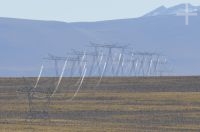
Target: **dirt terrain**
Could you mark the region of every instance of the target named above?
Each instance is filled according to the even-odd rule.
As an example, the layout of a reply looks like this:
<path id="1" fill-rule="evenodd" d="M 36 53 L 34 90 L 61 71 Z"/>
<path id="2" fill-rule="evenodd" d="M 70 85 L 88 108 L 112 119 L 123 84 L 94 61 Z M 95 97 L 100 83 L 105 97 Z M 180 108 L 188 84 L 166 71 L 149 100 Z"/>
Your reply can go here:
<path id="1" fill-rule="evenodd" d="M 112 77 L 104 78 L 99 86 L 96 86 L 99 78 L 86 78 L 77 96 L 72 101 L 71 99 L 76 91 L 77 87 L 76 83 L 79 78 L 64 78 L 55 96 L 51 98 L 49 102 L 45 99 L 32 98 L 32 114 L 35 116 L 30 116 L 28 99 L 27 98 L 27 89 L 33 86 L 36 81 L 36 78 L 0 78 L 0 132 L 41 132 L 52 132 L 56 131 L 71 132 L 141 132 L 147 131 L 158 132 L 164 131 L 169 132 L 179 131 L 178 132 L 200 132 L 200 77 L 195 76 L 191 77 Z M 49 87 L 50 90 L 54 88 L 58 79 L 54 78 L 42 78 L 38 86 L 38 95 L 46 95 Z"/>

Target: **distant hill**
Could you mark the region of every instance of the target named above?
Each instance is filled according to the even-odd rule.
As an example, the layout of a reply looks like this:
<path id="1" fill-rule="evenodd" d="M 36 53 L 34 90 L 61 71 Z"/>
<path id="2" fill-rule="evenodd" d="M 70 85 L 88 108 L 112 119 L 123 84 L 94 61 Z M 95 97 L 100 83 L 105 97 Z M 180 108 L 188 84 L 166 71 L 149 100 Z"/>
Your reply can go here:
<path id="1" fill-rule="evenodd" d="M 50 53 L 58 55 L 65 55 L 71 48 L 85 49 L 90 41 L 102 43 L 103 42 L 117 42 L 123 44 L 130 43 L 136 51 L 143 51 L 158 52 L 167 56 L 171 64 L 173 64 L 174 69 L 173 70 L 175 75 L 200 75 L 200 36 L 199 38 L 200 30 L 199 31 L 200 23 L 200 8 L 190 5 L 190 12 L 197 12 L 199 15 L 195 17 L 190 17 L 189 25 L 185 26 L 185 17 L 176 16 L 174 13 L 168 13 L 171 11 L 175 12 L 184 9 L 184 5 L 178 5 L 171 8 L 162 7 L 151 12 L 144 16 L 139 18 L 93 22 L 69 23 L 53 21 L 42 21 L 18 19 L 6 18 L 0 18 L 0 76 L 36 76 L 43 57 Z"/>

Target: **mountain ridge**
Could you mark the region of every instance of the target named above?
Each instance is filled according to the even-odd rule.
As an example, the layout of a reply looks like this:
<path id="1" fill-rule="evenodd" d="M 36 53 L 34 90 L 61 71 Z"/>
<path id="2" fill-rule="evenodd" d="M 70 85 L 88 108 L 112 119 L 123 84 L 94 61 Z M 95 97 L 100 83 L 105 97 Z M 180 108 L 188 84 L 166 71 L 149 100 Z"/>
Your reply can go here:
<path id="1" fill-rule="evenodd" d="M 186 4 L 178 4 L 180 5 L 176 5 L 168 8 L 164 6 L 161 6 L 150 12 L 144 15 L 146 17 L 151 16 L 166 15 L 177 15 L 177 13 L 182 13 L 186 11 Z M 193 12 L 200 12 L 200 6 L 194 6 L 190 4 L 188 4 L 188 8 L 190 13 Z"/>
<path id="2" fill-rule="evenodd" d="M 37 76 L 38 70 L 43 60 L 41 59 L 49 53 L 51 53 L 60 56 L 66 56 L 66 53 L 72 49 L 80 49 L 85 50 L 90 41 L 101 43 L 110 43 L 117 42 L 123 44 L 129 43 L 136 51 L 145 51 L 162 53 L 170 60 L 174 68 L 174 75 L 200 75 L 200 54 L 198 50 L 200 47 L 199 43 L 200 41 L 199 32 L 198 28 L 200 23 L 200 17 L 191 17 L 189 26 L 185 26 L 184 18 L 171 15 L 159 15 L 157 16 L 153 16 L 128 19 L 112 20 L 107 21 L 91 22 L 68 23 L 66 22 L 28 20 L 24 19 L 0 18 L 0 58 L 1 62 L 0 67 L 0 76 Z"/>

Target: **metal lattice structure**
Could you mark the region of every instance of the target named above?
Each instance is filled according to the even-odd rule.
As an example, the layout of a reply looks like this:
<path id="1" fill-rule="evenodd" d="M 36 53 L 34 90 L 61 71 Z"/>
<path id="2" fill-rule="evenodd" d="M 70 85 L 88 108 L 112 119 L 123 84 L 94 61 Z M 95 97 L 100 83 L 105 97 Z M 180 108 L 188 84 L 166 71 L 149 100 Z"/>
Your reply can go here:
<path id="1" fill-rule="evenodd" d="M 45 68 L 43 64 L 40 70 L 38 77 L 34 86 L 33 87 L 30 83 L 24 82 L 29 85 L 23 89 L 17 91 L 17 92 L 26 93 L 28 101 L 29 106 L 28 117 L 30 119 L 41 118 L 46 119 L 44 118 L 49 118 L 49 107 L 51 100 L 59 90 L 63 77 L 73 78 L 76 77 L 77 81 L 66 87 L 73 87 L 74 91 L 73 95 L 66 101 L 72 101 L 76 97 L 80 90 L 86 77 L 96 77 L 99 79 L 96 83 L 95 88 L 99 86 L 104 76 L 105 77 L 138 77 L 143 76 L 141 77 L 152 76 L 160 76 L 164 74 L 166 70 L 167 61 L 166 57 L 162 55 L 157 53 L 145 52 L 135 52 L 127 45 L 106 44 L 102 44 L 90 43 L 89 47 L 92 49 L 89 51 L 82 51 L 72 50 L 67 56 L 61 57 L 55 56 L 50 54 L 43 59 L 45 60 L 54 62 L 54 66 L 55 74 L 53 79 L 49 82 L 47 81 L 46 87 L 38 85 L 41 83 L 41 77 Z M 60 61 L 64 62 L 60 71 L 58 65 L 58 64 Z M 43 105 L 38 107 L 38 102 Z M 36 103 L 35 105 L 34 100 Z"/>

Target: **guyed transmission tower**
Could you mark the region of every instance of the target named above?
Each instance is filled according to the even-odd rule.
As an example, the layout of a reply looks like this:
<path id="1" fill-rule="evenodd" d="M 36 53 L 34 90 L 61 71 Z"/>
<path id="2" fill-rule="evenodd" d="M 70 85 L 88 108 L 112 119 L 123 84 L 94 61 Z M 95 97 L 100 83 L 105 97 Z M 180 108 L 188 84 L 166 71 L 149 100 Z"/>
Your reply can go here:
<path id="1" fill-rule="evenodd" d="M 25 94 L 27 97 L 28 105 L 28 109 L 26 119 L 26 121 L 31 121 L 31 123 L 33 119 L 49 119 L 49 113 L 50 97 L 50 93 L 48 93 L 52 90 L 49 86 L 44 89 L 45 88 L 38 88 L 38 83 L 40 76 L 39 76 L 35 84 L 36 85 L 32 85 L 30 81 L 31 78 L 29 79 L 23 77 L 24 83 L 26 86 L 17 90 L 17 93 L 21 95 L 18 96 L 21 96 Z M 42 71 L 42 66 L 41 69 Z M 37 103 L 40 102 L 39 104 Z M 49 84 L 49 81 L 48 82 Z"/>
<path id="2" fill-rule="evenodd" d="M 42 58 L 52 62 L 53 60 L 54 64 L 55 76 L 53 81 L 50 83 L 48 77 L 46 83 L 43 84 L 41 77 L 43 73 L 43 71 L 46 67 L 42 65 L 37 79 L 35 85 L 31 85 L 24 77 L 24 81 L 27 85 L 26 87 L 17 91 L 21 93 L 26 93 L 28 99 L 29 109 L 29 118 L 33 119 L 38 117 L 41 118 L 49 118 L 49 106 L 52 100 L 57 94 L 64 77 L 65 77 L 65 82 L 72 78 L 77 78 L 77 80 L 71 84 L 66 83 L 67 87 L 72 87 L 74 90 L 73 94 L 68 98 L 67 97 L 66 101 L 73 101 L 80 91 L 83 86 L 86 77 L 97 77 L 97 81 L 94 87 L 98 87 L 101 83 L 104 77 L 133 77 L 159 76 L 163 75 L 166 70 L 163 68 L 167 63 L 166 57 L 158 53 L 152 52 L 136 52 L 130 48 L 130 45 L 106 44 L 102 44 L 96 43 L 91 42 L 89 46 L 92 49 L 89 51 L 83 51 L 73 50 L 64 57 L 59 57 L 48 53 L 48 57 Z M 43 109 L 39 111 L 39 108 L 34 109 L 34 101 L 38 102 L 42 101 L 44 102 Z M 59 65 L 61 61 L 64 62 L 61 71 Z"/>
<path id="3" fill-rule="evenodd" d="M 44 69 L 45 69 L 44 65 L 41 66 L 39 74 L 36 81 L 34 85 L 32 85 L 25 77 L 24 79 L 25 87 L 18 90 L 17 89 L 17 93 L 23 94 L 27 95 L 29 110 L 28 109 L 27 119 L 31 119 L 30 120 L 39 118 L 41 119 L 45 119 L 49 118 L 49 106 L 51 102 L 52 98 L 54 98 L 58 90 L 65 73 L 67 67 L 70 67 L 70 73 L 68 77 L 73 77 L 74 75 L 74 66 L 78 64 L 79 69 L 78 76 L 80 76 L 80 77 L 74 85 L 75 89 L 76 89 L 74 93 L 67 101 L 72 101 L 77 95 L 82 86 L 87 70 L 87 66 L 86 55 L 84 54 L 80 57 L 77 53 L 75 57 L 65 57 L 51 56 L 48 58 L 43 58 L 45 59 L 55 61 L 55 74 L 56 72 L 55 79 L 51 81 L 53 82 L 49 82 L 48 77 L 46 84 L 40 84 L 41 81 L 42 83 L 41 77 Z M 60 75 L 58 77 L 58 71 L 57 67 L 58 61 L 63 61 L 64 59 L 64 64 L 61 71 Z M 38 101 L 40 105 L 41 104 L 43 105 L 39 107 L 38 106 Z"/>

